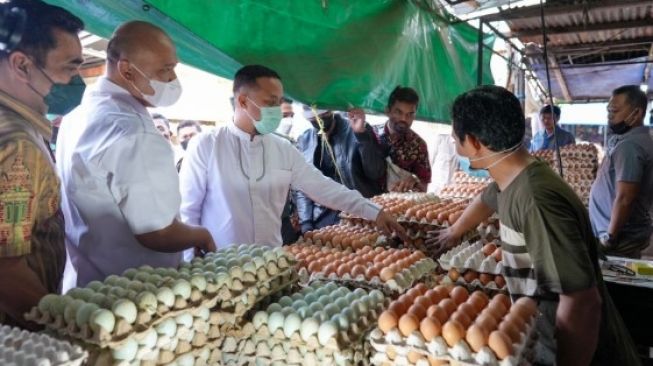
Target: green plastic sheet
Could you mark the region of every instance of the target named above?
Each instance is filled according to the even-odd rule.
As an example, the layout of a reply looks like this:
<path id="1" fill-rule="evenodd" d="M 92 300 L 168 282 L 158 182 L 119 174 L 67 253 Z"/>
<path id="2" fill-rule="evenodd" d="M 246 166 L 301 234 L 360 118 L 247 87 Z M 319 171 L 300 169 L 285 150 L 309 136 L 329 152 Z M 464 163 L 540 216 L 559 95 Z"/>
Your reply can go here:
<path id="1" fill-rule="evenodd" d="M 91 32 L 108 37 L 118 24 L 131 19 L 147 20 L 161 26 L 174 38 L 181 61 L 230 79 L 241 65 L 254 63 L 263 64 L 276 70 L 282 77 L 286 94 L 300 101 L 338 110 L 359 107 L 383 113 L 390 93 L 397 85 L 414 87 L 421 96 L 418 118 L 432 121 L 449 122 L 450 106 L 456 96 L 477 84 L 478 31 L 465 23 L 449 24 L 427 0 L 144 0 L 46 0 L 68 9 L 83 19 Z M 489 68 L 490 51 L 485 48 L 483 60 L 483 84 L 493 84 Z M 486 46 L 492 46 L 495 37 L 485 34 L 483 41 Z"/>

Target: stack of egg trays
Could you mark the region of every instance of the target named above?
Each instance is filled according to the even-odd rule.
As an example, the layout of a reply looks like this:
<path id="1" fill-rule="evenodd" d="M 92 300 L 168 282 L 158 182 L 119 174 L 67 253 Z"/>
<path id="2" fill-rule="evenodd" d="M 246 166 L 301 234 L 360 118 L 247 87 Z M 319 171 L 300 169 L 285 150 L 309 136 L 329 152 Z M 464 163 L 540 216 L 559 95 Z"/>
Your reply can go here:
<path id="1" fill-rule="evenodd" d="M 298 333 L 293 333 L 291 337 L 287 337 L 281 328 L 271 333 L 265 324 L 254 316 L 261 310 L 265 310 L 270 305 L 279 301 L 285 296 L 299 299 L 309 292 L 317 289 L 346 291 L 342 287 L 330 282 L 314 283 L 310 286 L 293 286 L 273 296 L 268 297 L 249 312 L 247 317 L 250 321 L 247 327 L 256 330 L 246 338 L 228 337 L 221 346 L 223 352 L 222 359 L 222 365 L 334 365 L 368 365 L 371 348 L 368 339 L 368 334 L 376 324 L 376 320 L 381 311 L 387 307 L 389 299 L 385 298 L 376 310 L 370 310 L 367 317 L 361 317 L 356 324 L 359 334 L 346 336 L 340 334 L 330 339 L 326 345 L 321 345 L 317 338 L 317 334 L 310 337 L 308 342 L 302 339 Z M 328 354 L 330 358 L 326 361 L 318 359 L 314 352 Z M 348 291 L 352 294 L 355 292 L 360 297 L 365 291 Z"/>
<path id="2" fill-rule="evenodd" d="M 5 325 L 0 325 L 0 363 L 4 366 L 80 366 L 84 364 L 88 357 L 88 352 L 84 351 L 81 347 L 74 345 L 69 342 L 57 339 L 42 333 L 34 333 Z"/>

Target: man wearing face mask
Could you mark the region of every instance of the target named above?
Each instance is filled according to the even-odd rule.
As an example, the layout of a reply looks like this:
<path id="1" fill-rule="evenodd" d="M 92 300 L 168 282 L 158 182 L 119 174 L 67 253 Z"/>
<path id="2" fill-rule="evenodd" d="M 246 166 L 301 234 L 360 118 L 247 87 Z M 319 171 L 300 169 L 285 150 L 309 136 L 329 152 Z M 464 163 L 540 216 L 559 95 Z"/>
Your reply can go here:
<path id="1" fill-rule="evenodd" d="M 456 97 L 452 108 L 453 132 L 458 154 L 469 158 L 472 168 L 488 170 L 494 182 L 466 208 L 459 220 L 447 229 L 437 232 L 435 240 L 428 240 L 426 245 L 441 245 L 444 251 L 459 243 L 461 236 L 495 213 L 499 216 L 503 271 L 512 300 L 525 296 L 533 298 L 538 304 L 538 341 L 535 347 L 535 365 L 639 365 L 637 353 L 604 285 L 598 262 L 598 244 L 592 232 L 589 215 L 578 197 L 564 180 L 543 162 L 532 157 L 522 145 L 524 130 L 524 116 L 519 100 L 506 89 L 495 86 L 482 86 Z"/>
<path id="2" fill-rule="evenodd" d="M 48 5 L 40 1 L 14 0 L 0 6 L 23 9 L 26 15 L 26 25 L 20 41 L 14 49 L 0 51 L 0 206 L 0 323 L 30 327 L 22 316 L 45 295 L 59 292 L 64 271 L 66 256 L 64 241 L 64 220 L 60 208 L 59 182 L 49 148 L 49 140 L 52 134 L 50 122 L 45 118 L 48 108 L 48 97 L 57 87 L 70 81 L 83 61 L 78 32 L 83 29 L 82 21 L 62 8 Z"/>
<path id="3" fill-rule="evenodd" d="M 67 244 L 77 277 L 76 284 L 82 286 L 93 280 L 102 280 L 109 275 L 122 273 L 125 269 L 148 265 L 155 267 L 174 267 L 179 264 L 182 251 L 191 248 L 204 252 L 216 250 L 212 238 L 206 229 L 181 223 L 177 218 L 180 202 L 178 176 L 174 166 L 173 153 L 167 141 L 161 138 L 146 107 L 162 107 L 174 104 L 180 96 L 181 87 L 174 71 L 178 61 L 173 43 L 163 30 L 149 23 L 135 21 L 126 23 L 117 28 L 109 42 L 107 52 L 107 72 L 84 96 L 81 106 L 64 118 L 59 136 L 58 167 L 63 183 L 64 211 L 70 219 L 66 221 Z"/>
<path id="4" fill-rule="evenodd" d="M 395 231 L 403 236 L 405 230 L 378 206 L 365 199 L 357 191 L 352 191 L 324 176 L 317 169 L 305 162 L 299 151 L 292 146 L 287 140 L 273 134 L 278 127 L 282 117 L 280 105 L 284 94 L 280 76 L 274 71 L 260 64 L 242 67 L 235 75 L 233 88 L 235 109 L 233 122 L 210 133 L 200 135 L 191 141 L 180 174 L 182 198 L 181 214 L 185 222 L 202 225 L 210 230 L 219 247 L 243 243 L 252 243 L 278 246 L 282 244 L 280 219 L 290 188 L 302 191 L 314 200 L 331 208 L 348 212 L 376 222 L 381 229 L 387 232 Z"/>
<path id="5" fill-rule="evenodd" d="M 643 126 L 647 103 L 646 94 L 635 84 L 615 89 L 608 105 L 608 123 L 612 134 L 609 138 L 605 157 L 602 162 L 591 190 L 589 207 L 594 233 L 600 240 L 606 254 L 626 257 L 639 258 L 642 250 L 648 246 L 650 236 L 653 231 L 649 212 L 653 203 L 653 161 L 653 143 L 647 128 Z"/>
<path id="6" fill-rule="evenodd" d="M 284 97 L 282 101 L 281 107 L 282 115 L 282 119 L 279 126 L 275 132 L 282 136 L 289 137 L 293 126 L 294 113 L 292 105 L 292 100 Z"/>
<path id="7" fill-rule="evenodd" d="M 327 177 L 333 180 L 361 193 L 363 197 L 369 198 L 382 193 L 384 188 L 383 181 L 386 170 L 386 163 L 376 136 L 371 126 L 364 122 L 364 118 L 357 115 L 353 119 L 347 120 L 339 114 L 326 110 L 314 110 L 308 106 L 304 106 L 304 117 L 310 122 L 313 127 L 302 134 L 298 139 L 297 146 L 308 163 L 313 165 Z M 295 201 L 297 205 L 299 220 L 302 233 L 312 230 L 335 224 L 339 221 L 339 211 L 330 209 L 311 200 L 307 194 L 301 191 L 293 191 Z"/>

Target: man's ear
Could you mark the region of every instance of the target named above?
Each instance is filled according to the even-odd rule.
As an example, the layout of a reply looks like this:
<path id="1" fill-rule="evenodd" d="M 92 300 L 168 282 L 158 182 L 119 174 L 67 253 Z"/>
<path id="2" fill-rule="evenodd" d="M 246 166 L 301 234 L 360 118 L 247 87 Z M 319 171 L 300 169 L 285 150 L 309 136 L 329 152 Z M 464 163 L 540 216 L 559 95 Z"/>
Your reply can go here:
<path id="1" fill-rule="evenodd" d="M 19 51 L 15 51 L 8 57 L 7 61 L 10 69 L 17 77 L 21 81 L 28 82 L 29 80 L 28 72 L 27 68 L 30 63 L 33 63 L 31 59 L 24 53 Z"/>
<path id="2" fill-rule="evenodd" d="M 134 81 L 134 76 L 132 71 L 130 67 L 130 63 L 128 61 L 124 60 L 119 60 L 117 63 L 118 70 L 121 75 L 126 79 L 130 81 Z"/>
<path id="3" fill-rule="evenodd" d="M 468 134 L 465 137 L 465 138 L 470 145 L 476 150 L 480 150 L 482 148 L 482 144 L 481 143 L 475 136 Z"/>
<path id="4" fill-rule="evenodd" d="M 237 105 L 241 107 L 239 108 L 246 109 L 246 105 L 247 99 L 246 95 L 244 93 L 240 93 L 236 96 L 235 103 Z"/>

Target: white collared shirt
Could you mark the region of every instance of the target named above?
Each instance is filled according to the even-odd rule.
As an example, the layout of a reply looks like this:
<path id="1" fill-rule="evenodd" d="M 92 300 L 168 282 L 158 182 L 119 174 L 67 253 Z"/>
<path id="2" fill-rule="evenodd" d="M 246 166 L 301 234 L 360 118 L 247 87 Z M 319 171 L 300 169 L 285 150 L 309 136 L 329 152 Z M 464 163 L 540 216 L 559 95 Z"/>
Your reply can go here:
<path id="1" fill-rule="evenodd" d="M 189 144 L 180 173 L 180 185 L 182 197 L 181 214 L 183 222 L 203 226 L 210 231 L 219 249 L 235 244 L 250 243 L 281 246 L 282 242 L 281 233 L 281 216 L 290 188 L 301 190 L 313 200 L 330 208 L 351 213 L 373 221 L 380 211 L 380 207 L 365 199 L 356 191 L 350 190 L 326 177 L 318 170 L 306 162 L 298 150 L 286 140 L 272 134 L 251 136 L 230 122 L 227 126 L 196 136 Z"/>
<path id="2" fill-rule="evenodd" d="M 67 246 L 73 266 L 77 273 L 77 281 L 72 281 L 69 267 L 64 277 L 64 284 L 82 286 L 93 280 L 102 280 L 110 274 L 120 274 L 126 269 L 148 264 L 154 267 L 179 265 L 181 253 L 174 254 L 157 252 L 143 246 L 136 240 L 135 235 L 157 231 L 170 225 L 178 214 L 180 202 L 178 178 L 173 159 L 173 152 L 169 144 L 157 131 L 147 110 L 124 89 L 103 77 L 85 93 L 80 106 L 64 117 L 59 131 L 57 149 L 57 169 L 62 181 L 62 207 L 65 217 Z"/>

